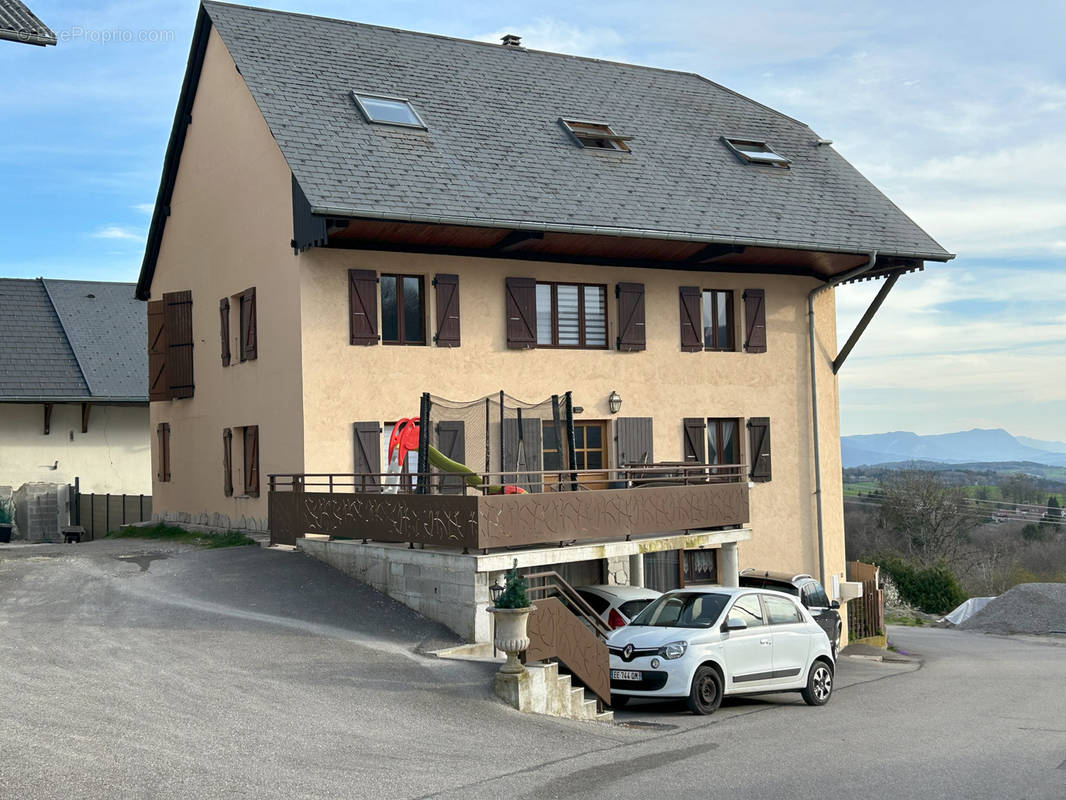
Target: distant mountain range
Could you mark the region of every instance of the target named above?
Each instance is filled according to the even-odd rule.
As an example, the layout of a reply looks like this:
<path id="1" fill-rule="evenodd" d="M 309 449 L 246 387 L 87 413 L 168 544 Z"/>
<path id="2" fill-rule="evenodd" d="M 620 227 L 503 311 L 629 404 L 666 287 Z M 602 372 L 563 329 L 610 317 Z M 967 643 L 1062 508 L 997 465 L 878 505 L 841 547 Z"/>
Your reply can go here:
<path id="1" fill-rule="evenodd" d="M 1066 443 L 1014 436 L 1002 429 L 974 429 L 968 431 L 924 436 L 905 431 L 877 434 L 847 436 L 841 437 L 842 461 L 844 468 L 916 460 L 949 463 L 1027 461 L 1053 466 L 1066 466 Z"/>

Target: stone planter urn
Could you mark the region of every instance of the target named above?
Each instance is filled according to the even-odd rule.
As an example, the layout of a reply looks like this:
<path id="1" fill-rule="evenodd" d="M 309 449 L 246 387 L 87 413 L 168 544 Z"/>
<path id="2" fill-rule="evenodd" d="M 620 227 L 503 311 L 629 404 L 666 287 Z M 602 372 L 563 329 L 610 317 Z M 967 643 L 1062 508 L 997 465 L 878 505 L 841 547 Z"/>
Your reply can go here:
<path id="1" fill-rule="evenodd" d="M 519 653 L 527 649 L 530 643 L 527 633 L 527 625 L 529 614 L 537 609 L 534 605 L 523 608 L 506 608 L 488 607 L 487 612 L 494 614 L 495 626 L 494 644 L 497 649 L 506 652 L 507 660 L 499 671 L 505 674 L 521 674 L 526 672 L 524 665 L 518 659 Z"/>

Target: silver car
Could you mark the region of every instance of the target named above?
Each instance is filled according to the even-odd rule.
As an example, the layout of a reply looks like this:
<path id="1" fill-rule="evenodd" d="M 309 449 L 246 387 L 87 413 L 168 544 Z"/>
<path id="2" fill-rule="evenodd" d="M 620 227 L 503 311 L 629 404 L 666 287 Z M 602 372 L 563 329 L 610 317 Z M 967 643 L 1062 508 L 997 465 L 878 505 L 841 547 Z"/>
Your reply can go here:
<path id="1" fill-rule="evenodd" d="M 624 585 L 589 585 L 576 588 L 577 593 L 582 597 L 604 622 L 612 628 L 620 628 L 627 624 L 654 600 L 661 596 L 661 592 L 647 588 Z"/>

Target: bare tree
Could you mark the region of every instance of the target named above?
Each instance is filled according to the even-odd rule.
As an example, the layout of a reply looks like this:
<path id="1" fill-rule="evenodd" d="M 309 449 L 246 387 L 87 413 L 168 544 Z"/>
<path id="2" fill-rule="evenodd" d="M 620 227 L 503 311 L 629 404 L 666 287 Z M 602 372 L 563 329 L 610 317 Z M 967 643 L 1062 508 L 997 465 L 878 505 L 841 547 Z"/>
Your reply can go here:
<path id="1" fill-rule="evenodd" d="M 972 596 L 993 596 L 1001 593 L 1013 585 L 1012 576 L 1016 563 L 1015 559 L 1019 549 L 1017 532 L 989 529 L 999 526 L 987 526 L 972 535 L 973 548 L 969 553 L 970 561 L 968 569 L 960 570 L 964 587 Z"/>
<path id="2" fill-rule="evenodd" d="M 860 561 L 869 560 L 884 552 L 896 549 L 894 532 L 886 531 L 882 526 L 877 512 L 858 506 L 850 507 L 845 503 L 844 520 L 846 555 L 848 561 Z"/>
<path id="3" fill-rule="evenodd" d="M 1038 483 L 1029 475 L 1020 472 L 1010 475 L 1001 485 L 1001 492 L 1004 499 L 1015 504 L 1035 503 L 1039 501 L 1042 493 Z"/>
<path id="4" fill-rule="evenodd" d="M 881 511 L 884 524 L 898 533 L 907 552 L 927 566 L 943 560 L 956 564 L 967 548 L 970 533 L 979 521 L 972 505 L 960 488 L 947 486 L 936 473 L 915 470 L 897 472 L 886 476 L 880 483 L 884 494 Z"/>

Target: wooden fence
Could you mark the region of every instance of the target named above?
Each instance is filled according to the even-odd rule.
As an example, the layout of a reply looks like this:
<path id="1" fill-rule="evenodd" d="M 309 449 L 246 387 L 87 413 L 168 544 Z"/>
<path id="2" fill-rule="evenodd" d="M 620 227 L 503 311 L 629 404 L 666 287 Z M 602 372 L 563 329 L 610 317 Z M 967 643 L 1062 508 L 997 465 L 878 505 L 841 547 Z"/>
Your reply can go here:
<path id="1" fill-rule="evenodd" d="M 863 582 L 863 597 L 848 601 L 847 610 L 849 640 L 885 635 L 883 592 L 879 584 L 879 566 L 854 561 L 847 564 L 848 580 Z"/>
<path id="2" fill-rule="evenodd" d="M 124 525 L 151 519 L 152 513 L 152 497 L 147 495 L 90 494 L 77 493 L 71 523 L 84 527 L 88 540 L 105 536 L 108 532 L 116 530 Z"/>

